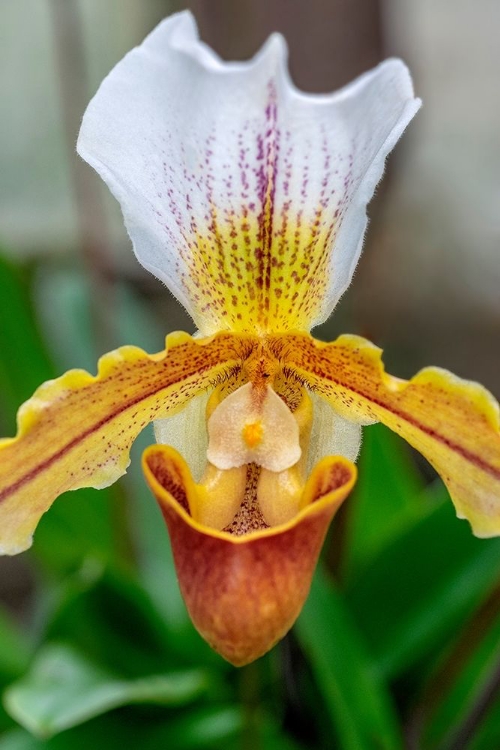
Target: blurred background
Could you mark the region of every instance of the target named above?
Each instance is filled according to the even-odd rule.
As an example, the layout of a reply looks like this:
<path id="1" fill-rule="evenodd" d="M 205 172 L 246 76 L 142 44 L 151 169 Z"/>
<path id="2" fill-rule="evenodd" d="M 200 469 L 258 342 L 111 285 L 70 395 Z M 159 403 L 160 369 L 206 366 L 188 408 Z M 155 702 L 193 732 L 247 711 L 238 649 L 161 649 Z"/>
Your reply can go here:
<path id="1" fill-rule="evenodd" d="M 424 106 L 390 158 L 385 177 L 369 210 L 371 223 L 364 253 L 350 291 L 318 336 L 329 340 L 341 332 L 362 333 L 384 348 L 388 370 L 404 378 L 430 363 L 483 383 L 500 398 L 500 94 L 498 89 L 500 5 L 496 0 L 349 0 L 199 0 L 188 3 L 159 0 L 19 0 L 0 4 L 0 427 L 3 435 L 14 434 L 16 408 L 43 381 L 73 366 L 94 370 L 99 354 L 128 342 L 152 351 L 162 349 L 166 332 L 193 325 L 158 281 L 144 272 L 133 257 L 117 204 L 89 167 L 78 160 L 74 146 L 85 105 L 114 64 L 167 14 L 189 6 L 198 20 L 202 38 L 229 60 L 252 56 L 271 31 L 281 30 L 289 42 L 291 75 L 298 86 L 309 91 L 331 91 L 392 54 L 407 61 Z M 7 690 L 1 719 L 0 750 L 130 746 L 130 737 L 142 747 L 411 748 L 491 748 L 500 746 L 499 545 L 473 539 L 466 524 L 456 521 L 445 491 L 430 469 L 381 427 L 366 429 L 359 488 L 333 529 L 312 595 L 293 635 L 257 665 L 236 672 L 211 653 L 192 630 L 180 600 L 162 522 L 137 470 L 140 448 L 153 439 L 150 432 L 141 437 L 127 481 L 100 494 L 83 490 L 59 501 L 41 525 L 32 553 L 0 561 L 0 588 L 5 606 L 0 621 L 0 676 Z"/>
<path id="2" fill-rule="evenodd" d="M 190 4 L 200 24 L 202 36 L 226 58 L 244 58 L 254 53 L 272 30 L 280 29 L 289 40 L 291 72 L 297 85 L 311 91 L 330 91 L 390 55 L 402 56 L 409 65 L 424 106 L 390 161 L 387 178 L 378 192 L 380 200 L 371 209 L 373 220 L 364 256 L 347 304 L 352 318 L 351 327 L 370 328 L 372 336 L 388 347 L 407 347 L 408 373 L 427 361 L 451 367 L 467 377 L 480 379 L 498 394 L 500 293 L 499 222 L 500 166 L 498 74 L 500 58 L 496 37 L 500 22 L 500 5 L 494 0 L 456 0 L 451 11 L 448 2 L 359 0 L 350 3 L 331 0 L 251 2 L 198 1 Z M 92 173 L 76 161 L 74 146 L 84 106 L 110 68 L 165 15 L 186 5 L 162 0 L 108 0 L 105 4 L 92 0 L 24 0 L 2 4 L 0 89 L 2 96 L 0 203 L 0 232 L 5 251 L 13 258 L 58 260 L 69 265 L 79 251 L 97 255 L 102 274 L 138 277 L 141 285 L 162 296 L 162 289 L 142 273 L 132 257 L 117 205 Z"/>

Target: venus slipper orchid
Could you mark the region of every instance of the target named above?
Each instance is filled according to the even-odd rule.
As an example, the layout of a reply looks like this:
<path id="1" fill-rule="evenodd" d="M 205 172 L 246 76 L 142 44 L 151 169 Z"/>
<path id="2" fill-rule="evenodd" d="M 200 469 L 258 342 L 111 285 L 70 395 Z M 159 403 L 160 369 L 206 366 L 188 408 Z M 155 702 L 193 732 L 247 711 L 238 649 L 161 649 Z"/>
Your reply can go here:
<path id="1" fill-rule="evenodd" d="M 198 39 L 193 17 L 186 11 L 166 20 L 107 76 L 85 114 L 78 145 L 79 154 L 96 169 L 119 200 L 138 261 L 165 283 L 193 317 L 200 335 L 170 334 L 164 351 L 154 355 L 126 346 L 101 358 L 97 376 L 75 370 L 41 386 L 19 412 L 17 436 L 0 445 L 0 537 L 2 552 L 12 555 L 28 547 L 39 518 L 61 492 L 85 486 L 106 487 L 126 471 L 131 442 L 153 420 L 158 443 L 145 450 L 143 469 L 168 525 L 181 588 L 195 626 L 216 650 L 236 665 L 246 664 L 272 647 L 290 628 L 304 603 L 327 526 L 355 482 L 361 426 L 380 420 L 418 449 L 442 476 L 460 517 L 468 519 L 478 537 L 500 534 L 500 437 L 498 404 L 484 388 L 436 368 L 424 369 L 408 382 L 384 373 L 380 349 L 358 336 L 346 335 L 329 344 L 315 340 L 308 331 L 327 318 L 349 284 L 360 253 L 366 225 L 366 207 L 381 176 L 386 157 L 418 109 L 408 71 L 402 62 L 391 59 L 332 95 L 308 95 L 295 90 L 287 74 L 285 42 L 277 34 L 247 63 L 224 63 Z"/>

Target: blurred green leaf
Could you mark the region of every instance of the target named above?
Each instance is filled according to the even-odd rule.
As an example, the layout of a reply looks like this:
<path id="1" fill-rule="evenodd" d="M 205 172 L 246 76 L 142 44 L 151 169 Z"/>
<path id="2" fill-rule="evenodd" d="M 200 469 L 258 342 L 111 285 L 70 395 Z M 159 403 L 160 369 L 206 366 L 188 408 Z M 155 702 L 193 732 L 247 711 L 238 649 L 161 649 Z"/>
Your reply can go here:
<path id="1" fill-rule="evenodd" d="M 358 480 L 352 496 L 349 500 L 349 510 L 347 534 L 343 564 L 343 576 L 348 578 L 361 573 L 389 541 L 411 525 L 421 516 L 424 509 L 420 494 L 424 486 L 423 479 L 412 460 L 409 450 L 405 442 L 383 425 L 377 424 L 364 429 L 360 459 Z"/>
<path id="2" fill-rule="evenodd" d="M 138 725 L 131 727 L 129 721 L 124 721 L 124 717 L 119 715 L 119 709 L 114 712 L 90 720 L 84 724 L 64 731 L 48 739 L 42 739 L 35 737 L 27 731 L 23 729 L 14 730 L 0 738 L 0 750 L 90 750 L 122 750 L 129 747 L 131 737 L 133 737 L 135 745 L 142 748 L 142 740 L 144 735 L 148 736 L 149 730 L 148 726 Z"/>
<path id="3" fill-rule="evenodd" d="M 466 523 L 455 518 L 452 504 L 440 481 L 425 492 L 422 501 L 429 509 L 428 513 L 382 549 L 370 566 L 346 590 L 347 600 L 359 626 L 363 631 L 381 672 L 391 677 L 417 663 L 440 644 L 445 644 L 459 626 L 468 612 L 480 603 L 499 578 L 500 540 L 481 540 L 474 537 Z"/>
<path id="4" fill-rule="evenodd" d="M 0 609 L 0 677 L 3 679 L 12 679 L 20 675 L 24 670 L 28 664 L 31 650 L 26 639 L 19 626 L 14 623 L 7 614 L 7 613 Z"/>
<path id="5" fill-rule="evenodd" d="M 54 377 L 54 370 L 46 349 L 41 340 L 30 297 L 29 275 L 25 271 L 0 256 L 0 350 L 2 354 L 0 361 L 0 427 L 3 434 L 15 432 L 15 415 L 20 404 L 32 395 L 33 391 L 44 381 Z"/>
<path id="6" fill-rule="evenodd" d="M 425 727 L 421 737 L 421 744 L 429 749 L 447 747 L 463 741 L 463 736 L 471 719 L 475 722 L 480 719 L 486 703 L 491 702 L 491 696 L 497 692 L 500 681 L 500 625 L 499 608 L 500 586 L 494 592 L 487 602 L 469 621 L 466 627 L 453 642 L 451 647 L 444 657 L 435 673 L 423 688 L 421 701 L 416 713 L 425 719 Z"/>
<path id="7" fill-rule="evenodd" d="M 107 669 L 132 678 L 183 664 L 176 654 L 176 644 L 171 638 L 163 620 L 140 585 L 130 577 L 115 570 L 101 568 L 94 562 L 90 561 L 78 574 L 66 581 L 46 628 L 45 640 L 70 642 L 73 646 Z"/>
<path id="8" fill-rule="evenodd" d="M 73 572 L 88 558 L 94 558 L 103 564 L 124 562 L 127 556 L 123 541 L 120 535 L 126 515 L 125 501 L 122 494 L 115 486 L 98 491 L 91 488 L 85 488 L 65 493 L 58 498 L 48 513 L 43 515 L 36 532 L 34 546 L 30 554 L 43 564 L 45 570 L 60 576 Z"/>
<path id="9" fill-rule="evenodd" d="M 312 585 L 310 596 L 295 626 L 295 632 L 314 673 L 333 723 L 337 730 L 341 747 L 345 750 L 356 750 L 380 747 L 389 750 L 403 747 L 391 699 L 383 682 L 379 678 L 362 639 L 340 595 L 326 577 L 325 573 L 318 569 Z"/>
<path id="10" fill-rule="evenodd" d="M 253 716 L 251 728 L 249 727 L 244 706 L 228 705 L 224 706 L 197 707 L 180 717 L 173 718 L 152 734 L 147 745 L 147 750 L 155 750 L 159 748 L 175 748 L 175 750 L 220 750 L 241 750 L 258 748 L 260 750 L 302 750 L 300 746 L 284 733 L 276 720 L 266 712 L 260 710 Z"/>
<path id="11" fill-rule="evenodd" d="M 146 299 L 138 297 L 133 286 L 129 284 L 122 283 L 116 285 L 117 329 L 117 334 L 120 344 L 136 345 L 149 352 L 161 351 L 165 345 L 165 338 L 168 331 L 163 320 L 160 326 L 159 320 L 148 305 Z"/>
<path id="12" fill-rule="evenodd" d="M 105 352 L 97 352 L 92 333 L 92 310 L 95 303 L 87 277 L 81 270 L 73 268 L 63 268 L 54 265 L 41 267 L 36 277 L 35 294 L 36 307 L 43 331 L 53 357 L 61 370 L 78 367 L 92 372 L 96 371 L 98 355 Z M 162 329 L 144 300 L 138 298 L 133 288 L 128 284 L 115 282 L 110 290 L 112 319 L 108 331 L 110 338 L 106 346 L 107 350 L 126 345 L 135 345 L 152 352 L 163 349 L 167 330 Z"/>
<path id="13" fill-rule="evenodd" d="M 31 650 L 26 638 L 18 625 L 13 623 L 7 613 L 0 609 L 0 692 L 13 680 L 21 676 L 29 662 Z M 5 712 L 2 705 L 0 707 L 0 732 L 12 725 L 12 720 Z"/>
<path id="14" fill-rule="evenodd" d="M 16 729 L 0 736 L 0 750 L 39 750 L 43 747 L 43 743 L 41 743 L 26 731 L 20 729 Z"/>
<path id="15" fill-rule="evenodd" d="M 240 706 L 228 704 L 201 707 L 196 705 L 189 709 L 180 709 L 161 720 L 158 715 L 133 715 L 133 709 L 121 709 L 89 721 L 75 728 L 69 729 L 47 740 L 37 739 L 23 730 L 16 730 L 0 739 L 0 750 L 86 750 L 90 747 L 96 750 L 122 750 L 129 747 L 133 738 L 133 746 L 143 750 L 158 750 L 165 747 L 174 750 L 238 750 L 257 747 L 261 750 L 302 750 L 300 746 L 282 732 L 276 722 L 266 714 L 262 714 L 259 721 L 260 731 L 257 745 L 248 743 L 250 736 L 247 732 L 244 712 Z"/>
<path id="16" fill-rule="evenodd" d="M 467 750 L 489 750 L 500 747 L 500 698 L 498 686 L 496 692 L 496 698 L 490 707 L 486 715 L 474 732 L 467 745 Z M 453 748 L 449 748 L 446 750 L 462 750 L 458 747 Z"/>
<path id="17" fill-rule="evenodd" d="M 81 270 L 69 268 L 62 268 L 58 265 L 48 263 L 39 267 L 34 288 L 34 298 L 37 315 L 45 340 L 59 371 L 75 368 L 82 368 L 90 372 L 95 372 L 97 368 L 97 354 L 93 338 L 90 289 L 86 274 Z"/>
<path id="18" fill-rule="evenodd" d="M 201 670 L 155 675 L 132 681 L 120 680 L 93 664 L 73 649 L 63 645 L 49 644 L 41 650 L 27 675 L 9 687 L 4 696 L 5 708 L 20 724 L 37 736 L 48 737 L 121 705 L 135 703 L 152 703 L 171 706 L 181 706 L 195 699 L 208 688 L 208 675 Z"/>
<path id="19" fill-rule="evenodd" d="M 231 739 L 240 738 L 245 726 L 243 710 L 238 706 L 228 705 L 229 706 L 203 707 L 198 707 L 178 717 L 174 717 L 169 721 L 152 733 L 146 746 L 147 750 L 154 750 L 158 748 L 174 748 L 178 750 L 196 750 L 204 748 L 225 748 Z"/>

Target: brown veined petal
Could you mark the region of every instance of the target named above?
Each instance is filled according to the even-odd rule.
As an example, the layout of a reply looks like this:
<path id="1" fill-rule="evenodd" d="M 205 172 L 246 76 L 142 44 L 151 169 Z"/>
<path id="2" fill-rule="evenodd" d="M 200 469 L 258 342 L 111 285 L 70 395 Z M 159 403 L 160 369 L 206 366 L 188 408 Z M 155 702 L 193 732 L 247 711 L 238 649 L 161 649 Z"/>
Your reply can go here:
<path id="1" fill-rule="evenodd" d="M 90 486 L 98 488 L 109 485 L 125 472 L 129 462 L 129 450 L 138 433 L 153 419 L 173 413 L 199 392 L 217 382 L 218 378 L 243 359 L 254 346 L 250 337 L 225 334 L 206 339 L 194 340 L 187 334 L 178 333 L 167 336 L 166 351 L 150 356 L 137 347 L 127 346 L 106 354 L 100 359 L 97 377 L 82 370 L 71 370 L 58 379 L 43 384 L 18 412 L 18 436 L 0 441 L 0 553 L 15 554 L 30 546 L 33 532 L 40 518 L 56 497 L 67 490 Z"/>
<path id="2" fill-rule="evenodd" d="M 355 421 L 380 421 L 402 436 L 426 457 L 443 478 L 453 500 L 458 516 L 469 520 L 476 535 L 482 537 L 500 535 L 500 420 L 498 403 L 486 389 L 477 383 L 465 381 L 440 368 L 424 368 L 408 382 L 385 373 L 381 357 L 381 350 L 361 337 L 346 335 L 329 344 L 316 341 L 310 336 L 297 334 L 274 339 L 270 345 L 291 371 L 301 377 L 308 386 L 331 403 L 342 415 Z"/>
<path id="3" fill-rule="evenodd" d="M 318 463 L 304 487 L 300 504 L 301 509 L 293 519 L 279 525 L 245 533 L 240 536 L 195 522 L 190 513 L 190 506 L 196 504 L 198 494 L 205 491 L 204 487 L 194 484 L 186 463 L 176 451 L 168 446 L 150 446 L 143 455 L 143 467 L 147 481 L 156 497 L 168 527 L 181 590 L 194 625 L 214 649 L 236 666 L 247 664 L 264 654 L 282 638 L 294 623 L 307 597 L 319 553 L 329 524 L 333 516 L 354 485 L 356 474 L 356 467 L 344 457 L 328 457 Z M 231 481 L 226 486 L 228 505 L 232 502 Z"/>

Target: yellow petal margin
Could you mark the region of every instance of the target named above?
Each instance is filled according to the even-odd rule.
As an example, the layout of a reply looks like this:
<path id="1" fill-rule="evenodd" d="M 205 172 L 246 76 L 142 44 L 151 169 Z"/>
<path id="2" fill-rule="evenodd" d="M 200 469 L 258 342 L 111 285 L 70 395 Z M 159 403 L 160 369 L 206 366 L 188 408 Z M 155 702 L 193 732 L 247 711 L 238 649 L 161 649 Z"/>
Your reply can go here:
<path id="1" fill-rule="evenodd" d="M 351 490 L 356 480 L 356 467 L 344 457 L 327 457 L 318 463 L 305 484 L 301 500 L 302 509 L 292 520 L 276 526 L 238 536 L 197 523 L 191 516 L 189 508 L 203 488 L 193 482 L 187 464 L 174 449 L 162 444 L 148 447 L 143 455 L 143 468 L 147 481 L 159 504 L 168 527 L 181 591 L 194 625 L 211 646 L 235 666 L 242 666 L 260 657 L 275 645 L 293 625 L 307 597 L 320 550 L 331 519 Z"/>
<path id="2" fill-rule="evenodd" d="M 424 455 L 442 477 L 452 497 L 458 516 L 469 520 L 476 535 L 481 537 L 500 536 L 500 412 L 498 403 L 485 388 L 476 383 L 465 381 L 439 368 L 425 368 L 407 382 L 384 372 L 380 349 L 361 337 L 346 335 L 329 344 L 316 341 L 308 335 L 293 334 L 275 338 L 269 345 L 272 351 L 314 391 L 328 400 L 342 416 L 355 420 L 373 420 L 380 421 L 399 434 Z"/>
<path id="3" fill-rule="evenodd" d="M 253 345 L 249 337 L 225 334 L 195 341 L 188 334 L 177 333 L 167 336 L 165 351 L 150 356 L 137 347 L 127 346 L 106 354 L 100 360 L 96 377 L 82 370 L 71 370 L 58 379 L 43 384 L 18 412 L 18 436 L 0 441 L 0 553 L 15 554 L 30 546 L 33 532 L 41 516 L 61 492 L 88 486 L 100 488 L 109 485 L 125 472 L 129 462 L 129 450 L 136 436 L 151 420 L 172 414 L 200 391 L 214 384 L 247 355 Z"/>

